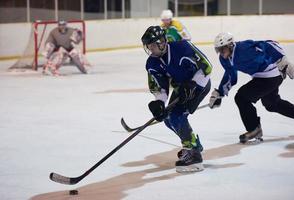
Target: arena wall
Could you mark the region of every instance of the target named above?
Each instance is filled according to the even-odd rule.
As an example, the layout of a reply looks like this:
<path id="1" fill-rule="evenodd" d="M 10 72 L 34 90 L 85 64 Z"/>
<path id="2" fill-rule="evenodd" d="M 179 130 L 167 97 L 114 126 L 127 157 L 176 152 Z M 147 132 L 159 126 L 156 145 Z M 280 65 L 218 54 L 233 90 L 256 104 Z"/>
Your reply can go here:
<path id="1" fill-rule="evenodd" d="M 271 39 L 283 42 L 294 42 L 294 15 L 269 15 L 255 16 L 257 15 L 247 16 L 222 16 L 200 17 L 184 17 L 178 18 L 188 29 L 192 36 L 192 41 L 197 44 L 212 44 L 215 36 L 220 32 L 224 32 L 228 31 L 235 35 L 235 40 L 252 39 Z M 86 21 L 86 44 L 87 52 L 110 50 L 116 49 L 140 47 L 140 38 L 148 26 L 159 24 L 161 19 L 157 18 L 147 18 L 145 19 L 129 19 L 107 20 L 96 20 Z M 10 24 L 0 24 L 0 59 L 9 59 L 19 57 L 24 50 L 29 40 L 31 29 L 31 25 L 28 23 L 14 23 Z"/>

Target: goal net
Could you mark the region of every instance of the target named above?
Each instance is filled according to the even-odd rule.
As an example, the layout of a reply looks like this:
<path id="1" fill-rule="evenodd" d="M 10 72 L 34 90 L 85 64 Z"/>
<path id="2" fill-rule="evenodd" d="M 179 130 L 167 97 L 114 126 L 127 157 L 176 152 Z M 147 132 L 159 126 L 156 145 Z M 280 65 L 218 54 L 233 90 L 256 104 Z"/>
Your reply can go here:
<path id="1" fill-rule="evenodd" d="M 14 65 L 13 65 L 8 69 L 20 69 L 24 70 L 27 69 L 38 70 L 38 66 L 39 67 L 43 66 L 45 62 L 45 58 L 41 55 L 44 50 L 45 46 L 45 43 L 51 31 L 58 26 L 58 21 L 37 21 L 33 23 L 32 24 L 31 32 L 30 34 L 27 45 L 23 53 Z M 71 21 L 67 21 L 67 26 L 70 27 L 79 29 L 83 34 L 83 38 L 79 45 L 80 50 L 85 54 L 86 47 L 85 46 L 85 22 L 82 20 L 69 20 Z"/>

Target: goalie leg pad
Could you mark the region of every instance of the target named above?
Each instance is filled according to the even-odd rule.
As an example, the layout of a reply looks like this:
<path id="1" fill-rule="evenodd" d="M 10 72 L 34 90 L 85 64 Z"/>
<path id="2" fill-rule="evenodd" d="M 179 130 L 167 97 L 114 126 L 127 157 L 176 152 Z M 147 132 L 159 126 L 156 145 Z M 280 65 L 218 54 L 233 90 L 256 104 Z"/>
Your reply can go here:
<path id="1" fill-rule="evenodd" d="M 44 75 L 50 75 L 59 76 L 59 73 L 55 64 L 48 60 L 46 64 L 44 65 L 43 72 Z"/>
<path id="2" fill-rule="evenodd" d="M 53 43 L 49 42 L 47 44 L 46 42 L 45 48 L 43 53 L 42 51 L 42 55 L 47 59 L 49 59 L 49 58 L 52 54 L 54 52 L 55 46 Z"/>
<path id="3" fill-rule="evenodd" d="M 54 52 L 49 58 L 45 65 L 44 66 L 43 73 L 46 74 L 48 70 L 50 71 L 52 75 L 59 75 L 59 74 L 58 70 L 65 61 L 67 57 L 67 54 L 66 54 L 64 49 L 62 48 L 60 48 L 59 51 Z"/>
<path id="4" fill-rule="evenodd" d="M 85 67 L 83 56 L 83 54 L 78 49 L 74 48 L 74 49 L 70 51 L 69 56 L 71 57 L 72 61 L 82 73 L 86 74 L 87 72 L 86 68 Z"/>

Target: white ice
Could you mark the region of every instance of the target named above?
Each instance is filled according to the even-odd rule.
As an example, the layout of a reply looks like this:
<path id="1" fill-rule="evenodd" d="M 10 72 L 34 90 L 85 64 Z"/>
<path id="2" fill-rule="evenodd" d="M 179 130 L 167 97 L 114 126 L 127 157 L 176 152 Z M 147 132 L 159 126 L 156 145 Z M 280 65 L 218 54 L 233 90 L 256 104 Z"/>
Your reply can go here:
<path id="1" fill-rule="evenodd" d="M 234 99 L 234 95 L 239 87 L 251 78 L 239 72 L 239 82 L 230 92 L 229 96 L 224 99 L 221 107 L 213 110 L 206 108 L 198 111 L 189 118 L 192 128 L 198 133 L 205 148 L 204 157 L 205 170 L 199 173 L 184 175 L 178 175 L 173 167 L 180 141 L 177 136 L 161 124 L 147 128 L 78 184 L 74 186 L 61 185 L 49 180 L 49 172 L 55 172 L 68 176 L 78 176 L 93 165 L 125 139 L 128 135 L 119 124 L 122 116 L 131 127 L 142 125 L 152 117 L 146 104 L 154 97 L 147 92 L 147 78 L 144 66 L 147 56 L 142 49 L 133 49 L 107 52 L 89 53 L 88 58 L 94 67 L 89 75 L 82 75 L 73 67 L 65 67 L 60 70 L 65 75 L 60 77 L 41 76 L 41 72 L 31 73 L 18 73 L 5 71 L 14 61 L 0 61 L 0 195 L 2 200 L 16 200 L 29 199 L 39 194 L 81 188 L 87 188 L 96 184 L 117 182 L 116 187 L 104 185 L 105 193 L 117 192 L 118 187 L 122 186 L 119 190 L 123 196 L 111 198 L 132 200 L 149 199 L 155 200 L 178 199 L 192 200 L 196 199 L 257 200 L 263 199 L 270 200 L 294 200 L 294 120 L 277 114 L 270 113 L 258 102 L 256 106 L 262 121 L 265 142 L 258 145 L 247 146 L 237 145 L 238 137 L 244 130 Z M 217 87 L 223 72 L 212 46 L 199 46 L 207 55 L 214 66 L 212 81 L 213 87 Z M 279 90 L 282 97 L 294 103 L 294 81 L 286 78 Z M 294 44 L 283 45 L 290 60 L 294 63 Z M 209 102 L 207 97 L 201 104 Z M 99 196 L 92 199 L 104 199 Z M 163 141 L 154 141 L 152 138 Z M 150 139 L 141 136 L 152 137 Z"/>

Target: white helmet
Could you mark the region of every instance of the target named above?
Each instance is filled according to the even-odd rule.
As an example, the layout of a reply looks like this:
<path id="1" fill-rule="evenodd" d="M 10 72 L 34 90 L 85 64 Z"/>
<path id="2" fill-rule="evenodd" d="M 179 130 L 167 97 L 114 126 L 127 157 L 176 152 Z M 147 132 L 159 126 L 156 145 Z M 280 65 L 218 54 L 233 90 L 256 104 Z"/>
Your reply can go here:
<path id="1" fill-rule="evenodd" d="M 173 18 L 173 14 L 171 10 L 163 10 L 160 17 L 161 17 L 161 20 L 172 19 Z"/>
<path id="2" fill-rule="evenodd" d="M 234 38 L 232 34 L 228 32 L 223 32 L 225 33 L 221 33 L 216 36 L 214 43 L 214 47 L 217 48 L 229 45 L 232 45 L 234 42 Z"/>

